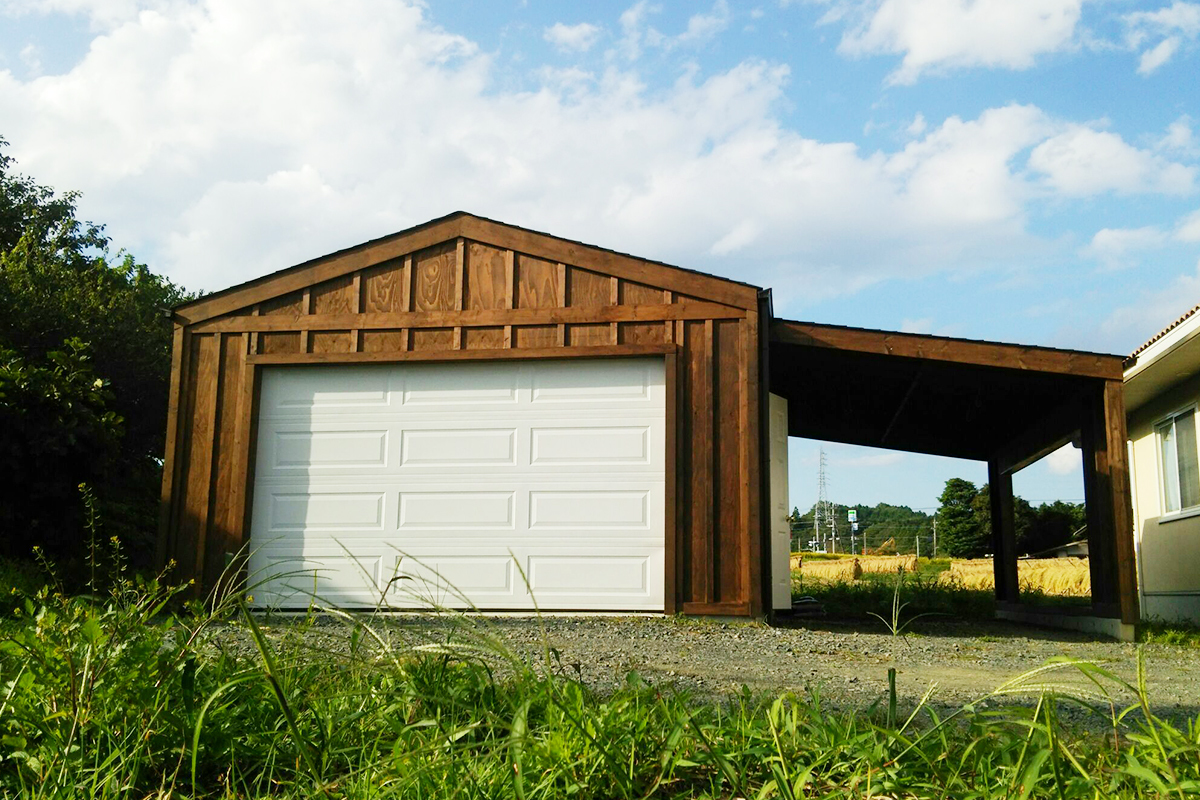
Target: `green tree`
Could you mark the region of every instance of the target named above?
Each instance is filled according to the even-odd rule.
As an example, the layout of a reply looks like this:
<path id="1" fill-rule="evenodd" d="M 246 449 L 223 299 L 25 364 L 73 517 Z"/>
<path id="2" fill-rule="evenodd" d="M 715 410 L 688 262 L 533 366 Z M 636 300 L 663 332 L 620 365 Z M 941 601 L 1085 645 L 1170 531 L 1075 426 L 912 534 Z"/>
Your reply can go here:
<path id="1" fill-rule="evenodd" d="M 74 530 L 64 526 L 63 510 L 77 507 L 79 483 L 105 483 L 118 458 L 122 419 L 108 408 L 112 398 L 106 381 L 96 377 L 90 366 L 85 343 L 71 338 L 63 350 L 49 352 L 43 361 L 31 362 L 12 349 L 0 345 L 0 475 L 0 528 L 10 534 L 0 538 L 0 552 L 10 556 L 28 555 L 30 543 L 37 543 L 58 554 L 69 550 Z"/>
<path id="2" fill-rule="evenodd" d="M 189 298 L 186 292 L 121 251 L 112 256 L 103 227 L 77 218 L 77 192 L 59 193 L 15 172 L 15 162 L 0 150 L 0 341 L 8 357 L 33 373 L 67 380 L 60 353 L 83 353 L 65 345 L 70 339 L 88 343 L 86 368 L 106 387 L 105 411 L 124 421 L 107 468 L 93 479 L 110 531 L 138 544 L 130 550 L 144 556 L 153 533 L 164 431 L 172 333 L 163 310 Z M 81 507 L 65 497 L 59 505 L 39 508 L 22 502 L 8 524 L 29 530 L 77 530 Z M 89 449 L 81 442 L 78 453 L 55 462 L 26 461 L 22 466 L 7 462 L 0 483 L 24 486 L 27 478 L 11 471 L 31 471 L 47 484 L 62 484 L 74 490 L 74 471 L 61 468 L 71 458 L 89 458 Z M 11 419 L 22 412 L 16 404 L 31 401 L 32 394 L 11 393 L 5 412 Z M 39 543 L 27 540 L 21 546 Z"/>
<path id="3" fill-rule="evenodd" d="M 988 549 L 987 531 L 981 529 L 976 508 L 976 503 L 980 493 L 974 483 L 960 478 L 952 478 L 947 481 L 939 500 L 940 504 L 937 514 L 939 541 L 939 550 L 952 557 L 972 558 L 982 556 Z"/>

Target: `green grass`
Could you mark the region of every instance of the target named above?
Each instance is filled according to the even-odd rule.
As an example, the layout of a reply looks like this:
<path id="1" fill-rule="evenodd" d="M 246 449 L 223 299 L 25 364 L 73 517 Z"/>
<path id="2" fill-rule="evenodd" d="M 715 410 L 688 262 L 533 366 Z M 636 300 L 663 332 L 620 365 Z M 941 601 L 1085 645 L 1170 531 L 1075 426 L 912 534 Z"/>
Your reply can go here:
<path id="1" fill-rule="evenodd" d="M 948 567 L 948 562 L 922 560 L 916 573 L 904 574 L 901 601 L 906 603 L 905 618 L 921 614 L 933 614 L 949 619 L 989 620 L 994 618 L 995 598 L 992 591 L 969 589 L 937 581 L 937 575 Z M 793 596 L 809 595 L 822 602 L 828 615 L 851 619 L 874 619 L 875 614 L 887 618 L 891 617 L 897 576 L 891 573 L 866 573 L 855 581 L 826 581 L 812 578 L 804 579 L 794 573 Z"/>
<path id="2" fill-rule="evenodd" d="M 1194 648 L 1200 648 L 1200 627 L 1183 623 L 1155 621 L 1143 622 L 1138 625 L 1137 640 L 1144 643 L 1163 644 Z"/>
<path id="3" fill-rule="evenodd" d="M 333 615 L 345 625 L 350 646 L 342 652 L 312 650 L 307 621 L 267 629 L 231 595 L 209 612 L 199 605 L 179 609 L 176 589 L 122 578 L 101 598 L 69 598 L 45 592 L 9 624 L 0 646 L 0 795 L 28 798 L 263 797 L 410 798 L 587 798 L 1012 797 L 1065 798 L 1182 796 L 1200 790 L 1200 719 L 1182 730 L 1153 717 L 1146 693 L 1085 662 L 1058 662 L 1024 676 L 944 718 L 923 702 L 889 720 L 881 708 L 829 709 L 817 695 L 758 698 L 745 692 L 718 703 L 698 701 L 630 674 L 620 690 L 600 696 L 574 679 L 547 645 L 539 658 L 526 662 L 505 649 L 484 620 L 446 613 L 444 639 L 427 647 L 403 647 L 391 641 L 387 625 L 369 616 Z M 1092 710 L 1108 734 L 1080 733 L 1061 723 L 1059 710 L 1068 703 Z M 1076 697 L 1056 688 L 1057 674 L 1082 670 L 1096 681 L 1093 695 Z M 233 648 L 210 635 L 217 624 L 231 626 L 249 646 Z M 1035 697 L 1036 705 L 1003 705 L 1014 692 Z"/>

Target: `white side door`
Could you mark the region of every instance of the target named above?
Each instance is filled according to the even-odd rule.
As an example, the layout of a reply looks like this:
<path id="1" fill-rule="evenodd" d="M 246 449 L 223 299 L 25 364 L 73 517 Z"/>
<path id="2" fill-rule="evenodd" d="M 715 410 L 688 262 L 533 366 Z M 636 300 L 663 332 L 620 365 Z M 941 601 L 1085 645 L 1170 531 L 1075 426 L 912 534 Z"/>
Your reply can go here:
<path id="1" fill-rule="evenodd" d="M 788 472 L 788 404 L 786 398 L 771 393 L 769 397 L 769 437 L 770 483 L 771 585 L 772 605 L 775 610 L 791 609 L 791 582 L 790 565 L 791 543 Z"/>

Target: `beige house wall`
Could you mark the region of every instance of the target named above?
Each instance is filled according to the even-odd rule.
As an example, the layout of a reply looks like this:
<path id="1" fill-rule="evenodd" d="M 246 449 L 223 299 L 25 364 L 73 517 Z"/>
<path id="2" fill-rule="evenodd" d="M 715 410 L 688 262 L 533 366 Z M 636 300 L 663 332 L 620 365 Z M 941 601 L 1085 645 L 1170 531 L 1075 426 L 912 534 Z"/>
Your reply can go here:
<path id="1" fill-rule="evenodd" d="M 1200 620 L 1200 509 L 1165 515 L 1162 497 L 1159 455 L 1155 424 L 1167 416 L 1192 404 L 1200 405 L 1200 374 L 1168 390 L 1129 414 L 1128 432 L 1131 443 L 1131 469 L 1135 530 L 1139 562 L 1139 580 L 1142 592 L 1142 616 L 1147 619 L 1177 620 L 1181 619 Z"/>

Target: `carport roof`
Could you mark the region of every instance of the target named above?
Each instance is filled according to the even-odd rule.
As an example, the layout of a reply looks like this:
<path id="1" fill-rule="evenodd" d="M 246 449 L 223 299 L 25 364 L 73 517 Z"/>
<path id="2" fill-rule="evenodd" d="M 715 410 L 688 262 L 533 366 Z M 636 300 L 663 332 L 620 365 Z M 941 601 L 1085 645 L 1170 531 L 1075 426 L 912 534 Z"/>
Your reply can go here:
<path id="1" fill-rule="evenodd" d="M 1060 409 L 1074 406 L 1099 382 L 1121 380 L 1123 356 L 775 319 L 770 328 L 769 374 L 771 391 L 789 398 L 789 435 L 883 448 L 981 460 L 993 457 L 999 449 L 1029 434 Z M 1063 432 L 1047 430 L 1040 433 L 1058 442 Z"/>

